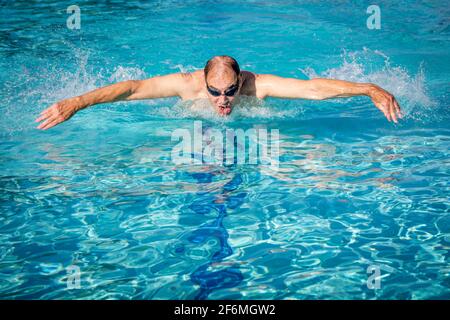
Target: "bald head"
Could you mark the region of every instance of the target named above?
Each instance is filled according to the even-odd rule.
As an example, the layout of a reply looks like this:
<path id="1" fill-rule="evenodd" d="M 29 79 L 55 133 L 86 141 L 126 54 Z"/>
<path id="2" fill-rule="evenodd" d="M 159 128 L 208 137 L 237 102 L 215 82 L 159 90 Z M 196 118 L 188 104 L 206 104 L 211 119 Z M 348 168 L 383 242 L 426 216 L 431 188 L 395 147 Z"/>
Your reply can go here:
<path id="1" fill-rule="evenodd" d="M 205 82 L 206 86 L 206 92 L 211 103 L 216 109 L 219 114 L 225 116 L 231 113 L 234 100 L 239 94 L 242 83 L 240 83 L 240 69 L 236 60 L 229 56 L 223 55 L 225 56 L 215 56 L 208 61 L 204 69 Z"/>
<path id="2" fill-rule="evenodd" d="M 210 72 L 213 71 L 216 75 L 217 73 L 237 77 L 240 73 L 240 68 L 237 61 L 232 57 L 225 55 L 220 56 L 215 56 L 208 60 L 205 66 L 204 71 L 205 79 L 207 79 Z"/>

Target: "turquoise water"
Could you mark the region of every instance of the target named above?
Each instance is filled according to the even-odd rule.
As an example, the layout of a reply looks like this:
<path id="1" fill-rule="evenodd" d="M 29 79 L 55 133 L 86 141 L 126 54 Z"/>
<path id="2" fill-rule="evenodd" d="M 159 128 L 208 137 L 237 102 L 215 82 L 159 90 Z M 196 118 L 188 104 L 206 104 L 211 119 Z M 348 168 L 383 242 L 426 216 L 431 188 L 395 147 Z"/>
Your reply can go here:
<path id="1" fill-rule="evenodd" d="M 67 29 L 67 1 L 1 2 L 0 7 L 0 163 L 0 299 L 415 299 L 450 299 L 449 129 L 450 21 L 450 2 L 377 1 L 381 9 L 381 30 L 369 30 L 366 25 L 368 2 L 338 2 L 333 5 L 316 1 L 141 1 L 77 2 L 81 10 L 81 30 Z M 300 78 L 329 77 L 377 84 L 394 93 L 407 116 L 398 124 L 389 123 L 367 98 L 315 101 L 269 99 L 263 103 L 250 102 L 239 105 L 227 121 L 207 113 L 202 115 L 173 99 L 107 104 L 84 109 L 67 122 L 45 132 L 35 129 L 38 113 L 54 102 L 114 82 L 202 68 L 206 60 L 216 54 L 233 55 L 245 70 Z M 263 128 L 279 130 L 280 159 L 278 172 L 259 165 L 175 165 L 170 156 L 175 143 L 170 137 L 176 128 L 192 129 L 194 120 L 201 120 L 205 128 Z M 69 266 L 79 267 L 80 288 L 74 289 L 67 286 Z M 377 289 L 367 287 L 371 265 L 379 269 L 381 277 Z"/>

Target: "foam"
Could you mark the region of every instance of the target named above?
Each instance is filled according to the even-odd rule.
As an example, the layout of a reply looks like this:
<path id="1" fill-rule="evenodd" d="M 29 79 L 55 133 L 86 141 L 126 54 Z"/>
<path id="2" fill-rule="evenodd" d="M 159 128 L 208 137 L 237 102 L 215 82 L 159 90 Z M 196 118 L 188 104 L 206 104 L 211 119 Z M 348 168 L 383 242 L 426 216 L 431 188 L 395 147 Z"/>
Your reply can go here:
<path id="1" fill-rule="evenodd" d="M 172 106 L 161 106 L 163 107 L 154 106 L 146 113 L 155 116 L 162 116 L 167 118 L 178 119 L 198 118 L 218 122 L 232 122 L 243 118 L 254 119 L 279 119 L 294 118 L 303 112 L 302 108 L 285 109 L 281 110 L 278 108 L 254 97 L 242 96 L 241 95 L 239 103 L 235 105 L 232 113 L 226 117 L 221 116 L 216 112 L 207 99 L 200 99 L 193 101 L 179 101 Z"/>
<path id="2" fill-rule="evenodd" d="M 330 78 L 350 81 L 355 82 L 367 82 L 376 84 L 393 94 L 399 102 L 407 117 L 411 117 L 417 120 L 422 119 L 424 115 L 437 106 L 437 103 L 430 97 L 426 86 L 425 73 L 423 64 L 420 65 L 416 74 L 412 75 L 404 68 L 400 66 L 396 66 L 391 63 L 390 58 L 380 51 L 365 48 L 361 51 L 349 52 L 344 51 L 340 56 L 343 61 L 341 65 L 337 67 L 328 69 L 322 72 L 318 73 L 313 69 L 309 67 L 300 70 L 311 79 L 316 78 Z M 336 100 L 337 103 L 345 103 L 345 99 Z"/>

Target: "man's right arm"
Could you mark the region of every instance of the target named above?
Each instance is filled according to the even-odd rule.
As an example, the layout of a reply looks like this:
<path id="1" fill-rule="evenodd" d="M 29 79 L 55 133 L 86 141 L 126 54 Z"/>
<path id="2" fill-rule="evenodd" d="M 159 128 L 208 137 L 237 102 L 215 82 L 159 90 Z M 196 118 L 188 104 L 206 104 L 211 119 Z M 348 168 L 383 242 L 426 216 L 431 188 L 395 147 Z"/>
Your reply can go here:
<path id="1" fill-rule="evenodd" d="M 69 119 L 78 111 L 93 105 L 118 101 L 126 101 L 146 99 L 171 97 L 174 96 L 182 96 L 189 84 L 189 74 L 178 73 L 162 76 L 153 77 L 145 80 L 130 80 L 117 83 L 111 85 L 96 89 L 80 96 L 67 99 L 58 102 L 41 112 L 40 116 L 34 122 L 41 122 L 37 128 L 45 130 Z"/>

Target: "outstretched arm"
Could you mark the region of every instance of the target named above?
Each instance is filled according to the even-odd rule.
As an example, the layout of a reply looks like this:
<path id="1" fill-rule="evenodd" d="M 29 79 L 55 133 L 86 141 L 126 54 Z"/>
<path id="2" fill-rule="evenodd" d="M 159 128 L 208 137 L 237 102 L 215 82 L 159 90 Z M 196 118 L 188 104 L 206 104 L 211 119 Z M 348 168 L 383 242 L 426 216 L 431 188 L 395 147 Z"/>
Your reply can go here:
<path id="1" fill-rule="evenodd" d="M 119 101 L 125 101 L 145 99 L 160 98 L 175 96 L 181 96 L 186 87 L 189 75 L 187 74 L 178 73 L 169 75 L 150 78 L 145 80 L 134 80 L 124 81 L 100 88 L 94 90 L 80 96 L 67 99 L 58 102 L 41 112 L 40 116 L 34 122 L 41 122 L 37 128 L 44 130 L 48 129 L 72 117 L 79 110 L 98 104 Z"/>
<path id="2" fill-rule="evenodd" d="M 388 120 L 398 122 L 397 118 L 402 118 L 400 107 L 392 94 L 391 94 L 375 84 L 367 83 L 357 83 L 340 80 L 326 79 L 319 78 L 308 80 L 301 80 L 293 78 L 285 78 L 273 75 L 258 75 L 256 81 L 257 85 L 258 96 L 264 97 L 268 96 L 284 98 L 296 98 L 318 100 L 365 95 L 370 97 L 377 108 L 382 111 Z"/>

